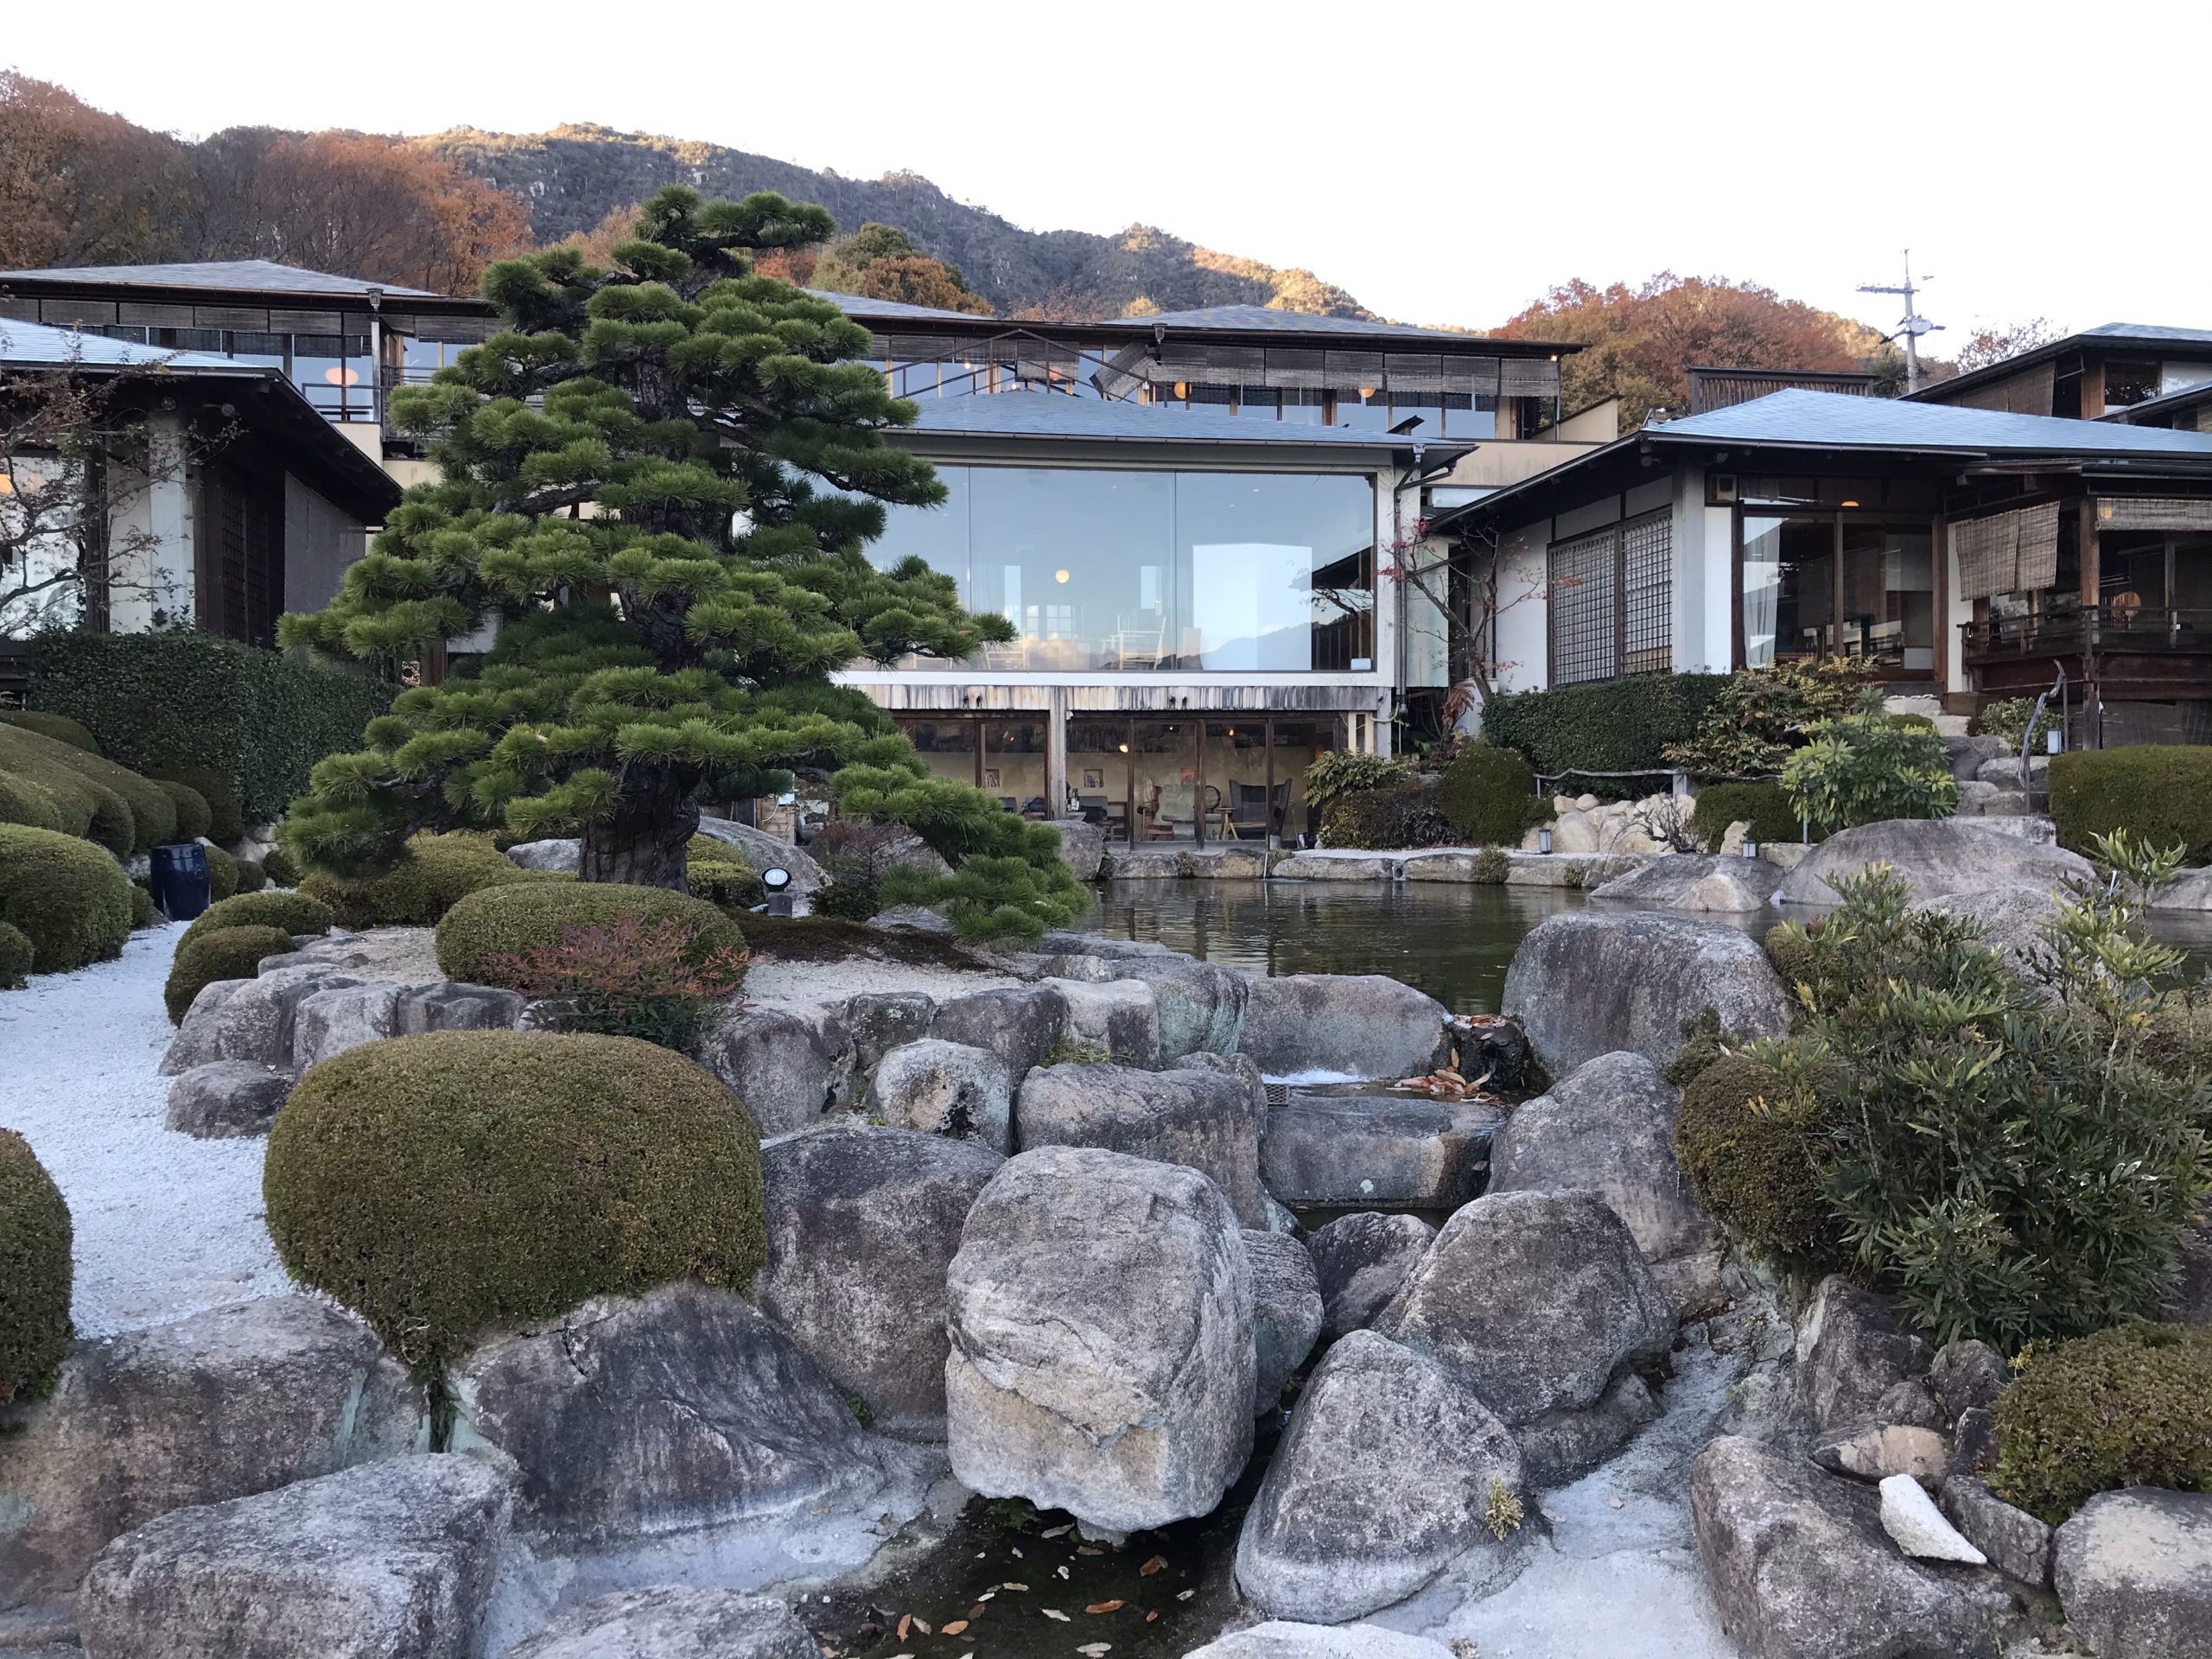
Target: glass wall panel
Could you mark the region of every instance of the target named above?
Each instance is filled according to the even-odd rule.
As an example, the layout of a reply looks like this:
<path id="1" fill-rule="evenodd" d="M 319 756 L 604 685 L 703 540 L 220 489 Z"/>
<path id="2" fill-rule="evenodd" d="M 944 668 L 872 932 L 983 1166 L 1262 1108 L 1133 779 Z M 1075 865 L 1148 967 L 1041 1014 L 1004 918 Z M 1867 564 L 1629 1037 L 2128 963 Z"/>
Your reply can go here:
<path id="1" fill-rule="evenodd" d="M 1178 664 L 1213 671 L 1284 671 L 1371 666 L 1373 650 L 1373 496 L 1363 478 L 1185 473 L 1178 476 L 1174 506 L 1181 609 Z"/>
<path id="2" fill-rule="evenodd" d="M 1096 470 L 970 467 L 967 474 L 971 608 L 1005 615 L 1020 638 L 988 666 L 1071 671 L 1165 667 L 1170 651 L 1174 479 L 1171 474 Z M 908 514 L 893 511 L 894 531 L 876 544 L 877 552 L 893 549 Z"/>
<path id="3" fill-rule="evenodd" d="M 976 782 L 977 722 L 966 718 L 924 719 L 900 718 L 896 722 L 910 740 L 918 755 L 924 760 L 932 775 L 971 785 Z"/>
<path id="4" fill-rule="evenodd" d="M 1046 726 L 1043 721 L 988 721 L 982 723 L 982 789 L 1007 808 L 1039 820 L 1049 817 L 1046 787 Z"/>
<path id="5" fill-rule="evenodd" d="M 1339 722 L 1335 717 L 1302 721 L 1276 718 L 1272 723 L 1273 771 L 1275 782 L 1275 809 L 1281 816 L 1280 832 L 1287 841 L 1300 835 L 1317 836 L 1319 826 L 1309 811 L 1306 791 L 1306 775 L 1319 756 L 1339 747 Z"/>
<path id="6" fill-rule="evenodd" d="M 1071 719 L 1067 728 L 1069 783 L 1077 796 L 1082 816 L 1088 822 L 1105 826 L 1110 838 L 1127 840 L 1129 828 L 1130 721 L 1126 718 L 1098 720 Z"/>
<path id="7" fill-rule="evenodd" d="M 1742 520 L 1744 601 L 1743 612 L 1745 662 L 1753 666 L 1834 652 L 1834 520 L 1825 518 L 1769 518 L 1746 515 Z"/>
<path id="8" fill-rule="evenodd" d="M 1841 650 L 1847 655 L 1868 657 L 1885 669 L 1922 673 L 1933 671 L 1936 619 L 1932 537 L 1925 528 L 1898 529 L 1846 522 L 1843 528 L 1844 595 Z"/>
<path id="9" fill-rule="evenodd" d="M 1197 777 L 1198 724 L 1191 721 L 1140 720 L 1134 726 L 1135 780 L 1136 810 L 1135 836 L 1140 842 L 1192 841 L 1196 838 L 1199 800 Z"/>
<path id="10" fill-rule="evenodd" d="M 1267 723 L 1263 715 L 1247 718 L 1226 718 L 1205 722 L 1202 798 L 1206 804 L 1205 829 L 1208 840 L 1264 840 L 1269 830 Z"/>

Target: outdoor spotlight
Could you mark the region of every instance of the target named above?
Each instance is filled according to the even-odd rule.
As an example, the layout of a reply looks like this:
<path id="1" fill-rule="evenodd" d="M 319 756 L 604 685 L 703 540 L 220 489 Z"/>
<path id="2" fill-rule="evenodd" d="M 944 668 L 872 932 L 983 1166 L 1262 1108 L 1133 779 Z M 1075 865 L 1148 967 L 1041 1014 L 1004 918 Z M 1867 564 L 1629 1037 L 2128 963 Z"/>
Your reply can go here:
<path id="1" fill-rule="evenodd" d="M 791 879 L 790 872 L 780 867 L 771 867 L 761 873 L 763 886 L 772 893 L 780 891 L 788 886 Z"/>
<path id="2" fill-rule="evenodd" d="M 1553 850 L 1553 833 L 1549 828 L 1540 828 L 1538 831 L 1539 846 L 1538 849 L 1541 854 L 1550 854 Z"/>
<path id="3" fill-rule="evenodd" d="M 2063 735 L 2059 727 L 2053 725 L 2047 728 L 2045 733 L 2047 754 L 2058 755 L 2063 751 Z"/>
<path id="4" fill-rule="evenodd" d="M 1741 844 L 1741 856 L 1746 860 L 1756 859 L 1758 855 L 1758 842 L 1747 837 Z"/>

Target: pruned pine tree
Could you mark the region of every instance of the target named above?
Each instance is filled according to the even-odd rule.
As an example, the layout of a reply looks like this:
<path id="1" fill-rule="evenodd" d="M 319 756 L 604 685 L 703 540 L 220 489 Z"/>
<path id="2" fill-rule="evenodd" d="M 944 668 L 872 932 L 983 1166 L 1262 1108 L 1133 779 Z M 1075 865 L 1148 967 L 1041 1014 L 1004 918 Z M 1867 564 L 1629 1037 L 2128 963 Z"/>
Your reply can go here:
<path id="1" fill-rule="evenodd" d="M 671 186 L 652 198 L 605 269 L 563 247 L 493 265 L 484 284 L 507 326 L 425 386 L 394 392 L 393 419 L 428 439 L 442 481 L 412 487 L 326 610 L 283 619 L 283 641 L 391 666 L 497 620 L 499 639 L 473 673 L 402 692 L 357 753 L 327 757 L 287 818 L 284 838 L 304 862 L 353 874 L 390 867 L 417 830 L 482 827 L 526 838 L 581 835 L 583 880 L 684 887 L 684 852 L 704 798 L 744 798 L 791 787 L 795 774 L 826 780 L 848 812 L 909 823 L 955 867 L 951 876 L 906 878 L 897 899 L 944 903 L 969 937 L 1032 932 L 1075 918 L 1085 898 L 1057 854 L 1058 831 L 1021 820 L 971 786 L 931 777 L 887 715 L 830 676 L 861 658 L 960 657 L 1011 632 L 1004 618 L 968 613 L 951 580 L 913 558 L 879 571 L 862 550 L 884 528 L 883 502 L 932 505 L 944 494 L 928 465 L 882 436 L 915 414 L 864 360 L 870 336 L 828 302 L 748 270 L 753 251 L 819 241 L 832 227 L 825 212 L 764 192 L 732 203 Z"/>

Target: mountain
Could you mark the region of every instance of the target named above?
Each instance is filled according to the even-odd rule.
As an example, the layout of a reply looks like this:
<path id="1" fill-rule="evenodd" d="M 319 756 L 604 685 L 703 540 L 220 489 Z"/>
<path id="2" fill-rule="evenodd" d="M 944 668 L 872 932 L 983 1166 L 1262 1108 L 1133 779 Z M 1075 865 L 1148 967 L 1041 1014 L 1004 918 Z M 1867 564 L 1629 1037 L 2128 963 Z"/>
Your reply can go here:
<path id="1" fill-rule="evenodd" d="M 764 188 L 824 207 L 847 232 L 870 220 L 899 227 L 924 251 L 957 267 L 1000 315 L 1084 321 L 1122 315 L 1141 299 L 1164 311 L 1242 302 L 1363 320 L 1374 316 L 1351 295 L 1313 274 L 1210 250 L 1141 224 L 1116 234 L 1025 230 L 982 208 L 957 201 L 929 181 L 909 172 L 861 181 L 708 143 L 619 131 L 585 123 L 522 136 L 461 128 L 410 141 L 523 201 L 530 208 L 531 232 L 541 244 L 592 231 L 609 212 L 639 202 L 665 182 L 687 182 L 712 195 L 736 197 Z"/>

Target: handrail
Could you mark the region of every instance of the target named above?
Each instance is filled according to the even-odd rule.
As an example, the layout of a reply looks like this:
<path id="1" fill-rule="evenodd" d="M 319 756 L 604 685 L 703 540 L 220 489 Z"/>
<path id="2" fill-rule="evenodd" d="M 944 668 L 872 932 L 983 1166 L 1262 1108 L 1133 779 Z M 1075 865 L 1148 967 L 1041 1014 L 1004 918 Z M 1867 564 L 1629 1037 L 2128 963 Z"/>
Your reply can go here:
<path id="1" fill-rule="evenodd" d="M 1968 653 L 1986 656 L 2011 654 L 2027 656 L 2104 646 L 2136 650 L 2166 648 L 2212 652 L 2212 608 L 2103 605 L 2037 616 L 1958 624 L 1963 649 Z"/>

